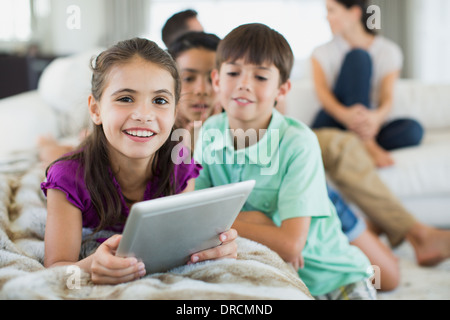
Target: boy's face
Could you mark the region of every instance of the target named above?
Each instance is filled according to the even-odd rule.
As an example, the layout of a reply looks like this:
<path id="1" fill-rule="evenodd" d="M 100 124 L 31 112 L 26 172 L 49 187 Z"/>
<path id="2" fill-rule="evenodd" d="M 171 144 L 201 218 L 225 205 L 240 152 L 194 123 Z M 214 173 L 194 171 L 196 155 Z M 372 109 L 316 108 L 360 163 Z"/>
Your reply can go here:
<path id="1" fill-rule="evenodd" d="M 245 63 L 242 58 L 234 62 L 227 62 L 223 63 L 219 71 L 213 70 L 213 84 L 214 88 L 218 94 L 218 98 L 228 115 L 230 123 L 230 127 L 234 126 L 244 129 L 266 129 L 270 121 L 273 109 L 276 101 L 287 94 L 291 85 L 289 80 L 280 86 L 280 75 L 279 71 L 274 64 L 270 64 L 256 65 Z"/>

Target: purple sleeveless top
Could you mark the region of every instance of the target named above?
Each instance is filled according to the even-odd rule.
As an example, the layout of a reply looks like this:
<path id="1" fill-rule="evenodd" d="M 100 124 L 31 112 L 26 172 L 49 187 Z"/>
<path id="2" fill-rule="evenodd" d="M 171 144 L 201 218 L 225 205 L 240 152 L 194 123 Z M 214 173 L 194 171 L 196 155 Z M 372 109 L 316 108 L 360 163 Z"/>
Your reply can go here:
<path id="1" fill-rule="evenodd" d="M 57 189 L 65 193 L 68 201 L 81 210 L 82 214 L 82 223 L 84 228 L 96 228 L 99 224 L 99 219 L 96 211 L 93 205 L 84 180 L 84 170 L 79 160 L 67 160 L 55 163 L 49 170 L 45 181 L 41 183 L 41 188 L 46 197 L 48 189 Z M 175 164 L 174 170 L 174 174 L 176 181 L 176 194 L 181 192 L 186 188 L 188 180 L 198 177 L 199 173 L 202 168 L 201 165 L 194 163 L 193 158 L 188 164 L 183 161 L 179 164 Z M 155 193 L 158 188 L 159 179 L 156 177 L 148 182 L 144 195 L 144 200 L 150 200 L 156 197 Z M 128 218 L 129 213 L 129 209 L 126 204 L 122 194 L 120 186 L 111 172 L 111 177 L 121 200 L 122 206 L 122 214 Z M 123 231 L 124 225 L 107 229 L 119 232 Z"/>

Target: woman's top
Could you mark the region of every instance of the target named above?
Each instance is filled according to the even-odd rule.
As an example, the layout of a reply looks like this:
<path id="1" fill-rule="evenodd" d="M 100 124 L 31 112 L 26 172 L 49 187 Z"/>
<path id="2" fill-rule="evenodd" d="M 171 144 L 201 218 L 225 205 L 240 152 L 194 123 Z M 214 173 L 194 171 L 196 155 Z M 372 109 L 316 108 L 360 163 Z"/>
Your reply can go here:
<path id="1" fill-rule="evenodd" d="M 403 55 L 399 46 L 390 40 L 382 36 L 377 35 L 374 40 L 368 51 L 373 63 L 371 102 L 373 107 L 377 108 L 379 104 L 380 91 L 383 78 L 390 73 L 401 70 L 403 65 Z M 339 36 L 335 36 L 331 41 L 316 48 L 313 52 L 312 57 L 316 59 L 320 64 L 324 72 L 328 84 L 332 91 L 339 75 L 345 56 L 353 49 L 343 37 Z"/>

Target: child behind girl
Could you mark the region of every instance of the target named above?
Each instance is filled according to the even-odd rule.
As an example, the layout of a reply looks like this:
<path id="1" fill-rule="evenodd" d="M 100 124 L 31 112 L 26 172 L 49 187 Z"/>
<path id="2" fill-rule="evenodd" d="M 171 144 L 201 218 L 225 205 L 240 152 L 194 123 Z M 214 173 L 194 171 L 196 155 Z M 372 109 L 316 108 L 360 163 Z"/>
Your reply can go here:
<path id="1" fill-rule="evenodd" d="M 176 107 L 180 97 L 180 83 L 177 68 L 172 58 L 152 41 L 136 38 L 120 42 L 98 56 L 93 67 L 92 92 L 88 100 L 90 116 L 94 124 L 93 131 L 77 150 L 51 164 L 47 170 L 47 180 L 40 185 L 47 197 L 47 220 L 45 236 L 45 267 L 76 264 L 90 273 L 94 283 L 119 283 L 145 276 L 145 266 L 135 258 L 116 257 L 114 253 L 121 239 L 121 235 L 114 235 L 105 240 L 91 255 L 79 260 L 84 228 L 90 229 L 96 232 L 104 230 L 115 233 L 121 233 L 132 205 L 136 202 L 194 190 L 194 179 L 198 176 L 201 166 L 192 162 L 179 161 L 175 165 L 171 160 L 173 143 L 169 138 L 175 121 Z M 223 244 L 218 248 L 206 250 L 192 255 L 191 262 L 227 257 L 236 258 L 236 231 L 232 229 L 219 235 Z M 186 156 L 190 153 L 185 151 L 182 155 Z"/>

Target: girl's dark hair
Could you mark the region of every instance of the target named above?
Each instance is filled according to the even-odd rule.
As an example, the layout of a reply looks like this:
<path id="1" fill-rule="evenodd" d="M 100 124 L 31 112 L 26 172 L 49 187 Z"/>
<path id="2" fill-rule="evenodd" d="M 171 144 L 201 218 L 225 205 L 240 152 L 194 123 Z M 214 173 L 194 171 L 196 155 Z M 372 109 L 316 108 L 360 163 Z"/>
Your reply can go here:
<path id="1" fill-rule="evenodd" d="M 195 48 L 200 48 L 216 52 L 218 45 L 220 41 L 220 38 L 214 34 L 207 33 L 203 32 L 191 31 L 182 35 L 172 42 L 168 49 L 168 51 L 172 56 L 175 61 L 183 52 Z"/>
<path id="2" fill-rule="evenodd" d="M 370 18 L 370 14 L 367 11 L 369 4 L 367 0 L 334 0 L 343 5 L 348 9 L 353 8 L 351 7 L 356 6 L 361 9 L 362 13 L 361 21 L 367 33 L 369 33 L 375 35 L 376 33 L 375 29 L 370 29 L 367 24 L 368 19 Z"/>
<path id="3" fill-rule="evenodd" d="M 124 222 L 126 218 L 123 214 L 121 199 L 112 177 L 113 173 L 111 168 L 108 150 L 108 143 L 102 125 L 94 125 L 93 131 L 82 143 L 76 151 L 55 161 L 78 160 L 84 170 L 84 180 L 93 205 L 96 210 L 100 222 L 95 232 L 111 227 Z M 100 101 L 107 82 L 109 73 L 112 67 L 118 64 L 125 64 L 137 56 L 155 64 L 168 71 L 174 79 L 175 102 L 179 102 L 181 86 L 176 64 L 169 54 L 162 49 L 155 43 L 146 39 L 135 38 L 128 40 L 122 41 L 98 55 L 95 61 L 91 61 L 92 77 L 92 95 L 96 100 Z M 152 176 L 159 179 L 159 187 L 156 193 L 156 197 L 174 194 L 176 189 L 174 175 L 174 164 L 171 158 L 172 149 L 177 144 L 169 138 L 156 153 L 151 168 Z M 47 169 L 47 173 L 53 162 Z"/>
<path id="4" fill-rule="evenodd" d="M 281 34 L 265 25 L 257 23 L 252 23 L 239 26 L 231 31 L 219 44 L 216 56 L 216 66 L 219 70 L 223 62 L 234 62 L 242 58 L 247 63 L 259 65 L 266 63 L 271 64 L 273 63 L 280 73 L 280 84 L 284 83 L 290 78 L 290 74 L 294 63 L 294 56 L 291 48 L 288 42 Z"/>

